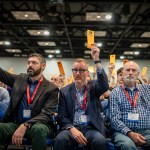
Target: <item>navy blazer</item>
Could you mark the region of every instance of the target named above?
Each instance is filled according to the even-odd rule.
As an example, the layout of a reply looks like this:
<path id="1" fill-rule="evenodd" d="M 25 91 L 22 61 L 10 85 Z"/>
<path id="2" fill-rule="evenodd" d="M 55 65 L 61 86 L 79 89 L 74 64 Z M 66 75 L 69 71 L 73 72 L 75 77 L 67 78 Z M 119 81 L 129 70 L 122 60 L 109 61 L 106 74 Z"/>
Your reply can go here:
<path id="1" fill-rule="evenodd" d="M 87 98 L 89 109 L 89 116 L 92 123 L 96 128 L 99 131 L 104 135 L 105 135 L 104 121 L 100 111 L 99 105 L 98 103 L 100 102 L 99 98 L 103 93 L 107 91 L 109 87 L 108 82 L 107 76 L 103 68 L 101 73 L 97 73 L 97 80 L 90 81 L 87 86 L 89 87 L 87 93 Z M 70 84 L 60 90 L 59 103 L 58 108 L 59 120 L 59 124 L 61 128 L 61 129 L 65 129 L 68 127 L 73 126 L 73 122 L 75 110 L 75 99 L 76 91 L 75 84 L 73 83 L 71 84 Z"/>
<path id="2" fill-rule="evenodd" d="M 56 107 L 58 104 L 58 93 L 59 89 L 53 84 L 44 78 L 40 86 L 39 87 L 34 99 L 33 104 L 31 111 L 31 119 L 28 120 L 28 122 L 33 124 L 35 123 L 52 124 L 51 118 L 55 111 L 56 111 Z M 15 122 L 16 120 L 16 115 L 21 101 L 26 91 L 27 83 L 27 81 L 29 77 L 27 74 L 21 74 L 19 75 L 11 74 L 4 70 L 0 68 L 0 81 L 1 81 L 12 88 L 10 104 L 8 109 L 4 117 L 3 122 Z"/>

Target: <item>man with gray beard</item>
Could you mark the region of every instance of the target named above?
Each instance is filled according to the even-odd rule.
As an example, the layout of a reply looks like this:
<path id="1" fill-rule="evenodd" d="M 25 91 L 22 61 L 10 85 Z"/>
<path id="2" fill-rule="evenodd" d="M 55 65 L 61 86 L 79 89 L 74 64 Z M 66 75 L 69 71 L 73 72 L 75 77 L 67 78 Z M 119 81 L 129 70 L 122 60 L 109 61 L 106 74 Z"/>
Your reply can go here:
<path id="1" fill-rule="evenodd" d="M 150 116 L 149 118 L 150 112 L 150 85 L 137 85 L 136 82 L 136 78 L 138 77 L 139 73 L 139 67 L 137 63 L 133 61 L 128 61 L 123 67 L 123 73 L 122 71 L 124 83 L 121 85 L 112 90 L 110 97 L 110 119 L 112 131 L 112 139 L 114 142 L 116 147 L 117 147 L 121 150 L 137 150 L 139 146 L 143 148 L 145 150 L 149 150 L 150 148 Z"/>
<path id="2" fill-rule="evenodd" d="M 3 140 L 11 140 L 13 144 L 21 146 L 22 144 L 23 137 L 27 137 L 31 141 L 32 145 L 32 150 L 46 150 L 46 139 L 52 135 L 53 129 L 53 124 L 51 118 L 55 112 L 58 101 L 58 88 L 43 77 L 43 72 L 46 66 L 46 62 L 43 56 L 36 53 L 34 53 L 29 55 L 27 66 L 27 74 L 18 74 L 20 75 L 11 74 L 4 70 L 0 68 L 0 81 L 1 81 L 12 88 L 10 104 L 8 109 L 5 115 L 2 123 L 0 123 L 0 150 Z"/>

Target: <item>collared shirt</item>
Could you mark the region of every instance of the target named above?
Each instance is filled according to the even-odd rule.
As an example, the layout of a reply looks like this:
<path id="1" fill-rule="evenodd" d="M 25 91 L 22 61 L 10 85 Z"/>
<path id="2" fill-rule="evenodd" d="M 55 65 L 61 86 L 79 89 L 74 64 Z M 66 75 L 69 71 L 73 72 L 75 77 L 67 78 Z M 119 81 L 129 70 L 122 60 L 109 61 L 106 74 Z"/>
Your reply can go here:
<path id="1" fill-rule="evenodd" d="M 125 86 L 125 90 L 127 91 L 129 95 L 133 102 L 136 91 L 138 90 L 138 99 L 136 104 L 134 108 L 132 108 L 131 104 L 128 100 L 121 86 L 116 87 L 111 93 L 110 98 L 110 116 L 111 126 L 114 130 L 122 133 L 125 134 L 130 131 L 136 131 L 150 128 L 150 116 L 149 118 L 150 112 L 150 85 L 142 84 L 144 85 L 139 85 L 133 89 L 132 90 Z M 137 122 L 129 121 L 128 118 L 128 113 L 135 113 L 139 114 L 139 118 Z"/>
<path id="2" fill-rule="evenodd" d="M 75 125 L 79 125 L 80 123 L 80 119 L 81 115 L 85 114 L 85 113 L 84 109 L 79 107 L 79 105 L 83 105 L 84 98 L 84 94 L 86 86 L 85 86 L 80 90 L 78 90 L 76 86 L 76 94 L 75 107 L 75 111 L 73 124 Z"/>
<path id="3" fill-rule="evenodd" d="M 27 96 L 26 92 L 25 92 L 20 105 L 17 116 L 17 121 L 16 119 L 17 123 L 21 123 L 19 124 L 26 122 L 24 121 L 28 121 L 24 118 L 23 117 L 23 110 L 27 109 L 31 109 L 31 105 L 29 108 L 27 100 Z M 30 89 L 30 95 L 31 97 L 39 81 L 38 80 L 33 82 L 33 80 L 32 82 L 29 78 L 28 82 Z"/>

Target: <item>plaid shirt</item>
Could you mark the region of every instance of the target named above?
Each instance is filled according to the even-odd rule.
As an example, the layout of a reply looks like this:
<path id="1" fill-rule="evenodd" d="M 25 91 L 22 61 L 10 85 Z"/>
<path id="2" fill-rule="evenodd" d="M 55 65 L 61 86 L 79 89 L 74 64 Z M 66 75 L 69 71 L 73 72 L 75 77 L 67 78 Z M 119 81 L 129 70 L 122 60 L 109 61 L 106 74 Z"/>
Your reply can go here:
<path id="1" fill-rule="evenodd" d="M 128 100 L 121 86 L 116 87 L 111 93 L 110 98 L 110 120 L 112 129 L 114 130 L 122 133 L 125 134 L 130 131 L 134 131 L 146 129 L 150 129 L 150 89 L 150 85 L 146 84 L 142 84 L 144 85 L 139 85 L 132 90 L 125 86 L 125 90 L 127 91 L 129 95 L 133 102 L 136 91 L 138 90 L 138 97 L 136 105 L 133 109 L 131 105 L 131 104 Z M 139 115 L 139 119 L 137 122 L 131 121 L 128 120 L 128 113 L 138 113 Z"/>

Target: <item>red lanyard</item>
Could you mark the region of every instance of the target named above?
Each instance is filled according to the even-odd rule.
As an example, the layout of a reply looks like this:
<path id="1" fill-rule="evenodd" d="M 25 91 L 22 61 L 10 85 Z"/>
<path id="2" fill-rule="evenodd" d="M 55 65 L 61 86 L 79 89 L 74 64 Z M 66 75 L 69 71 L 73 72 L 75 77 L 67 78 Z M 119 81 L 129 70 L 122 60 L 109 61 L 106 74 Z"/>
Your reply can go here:
<path id="1" fill-rule="evenodd" d="M 78 105 L 80 108 L 85 110 L 86 108 L 87 100 L 87 96 L 86 96 L 88 88 L 86 88 L 84 94 L 83 100 L 83 104 L 79 104 L 81 103 L 79 102 L 77 94 L 76 93 L 76 98 Z"/>
<path id="2" fill-rule="evenodd" d="M 43 76 L 42 76 L 39 81 L 38 84 L 35 89 L 32 95 L 32 97 L 30 97 L 30 90 L 29 83 L 27 86 L 27 96 L 28 104 L 29 106 L 32 102 L 36 94 L 39 87 L 43 80 Z"/>
<path id="3" fill-rule="evenodd" d="M 137 102 L 138 98 L 138 92 L 137 90 L 134 97 L 134 101 L 132 101 L 128 93 L 125 89 L 124 84 L 122 84 L 122 88 L 124 92 L 124 93 L 126 96 L 132 107 L 133 108 L 134 108 Z"/>

